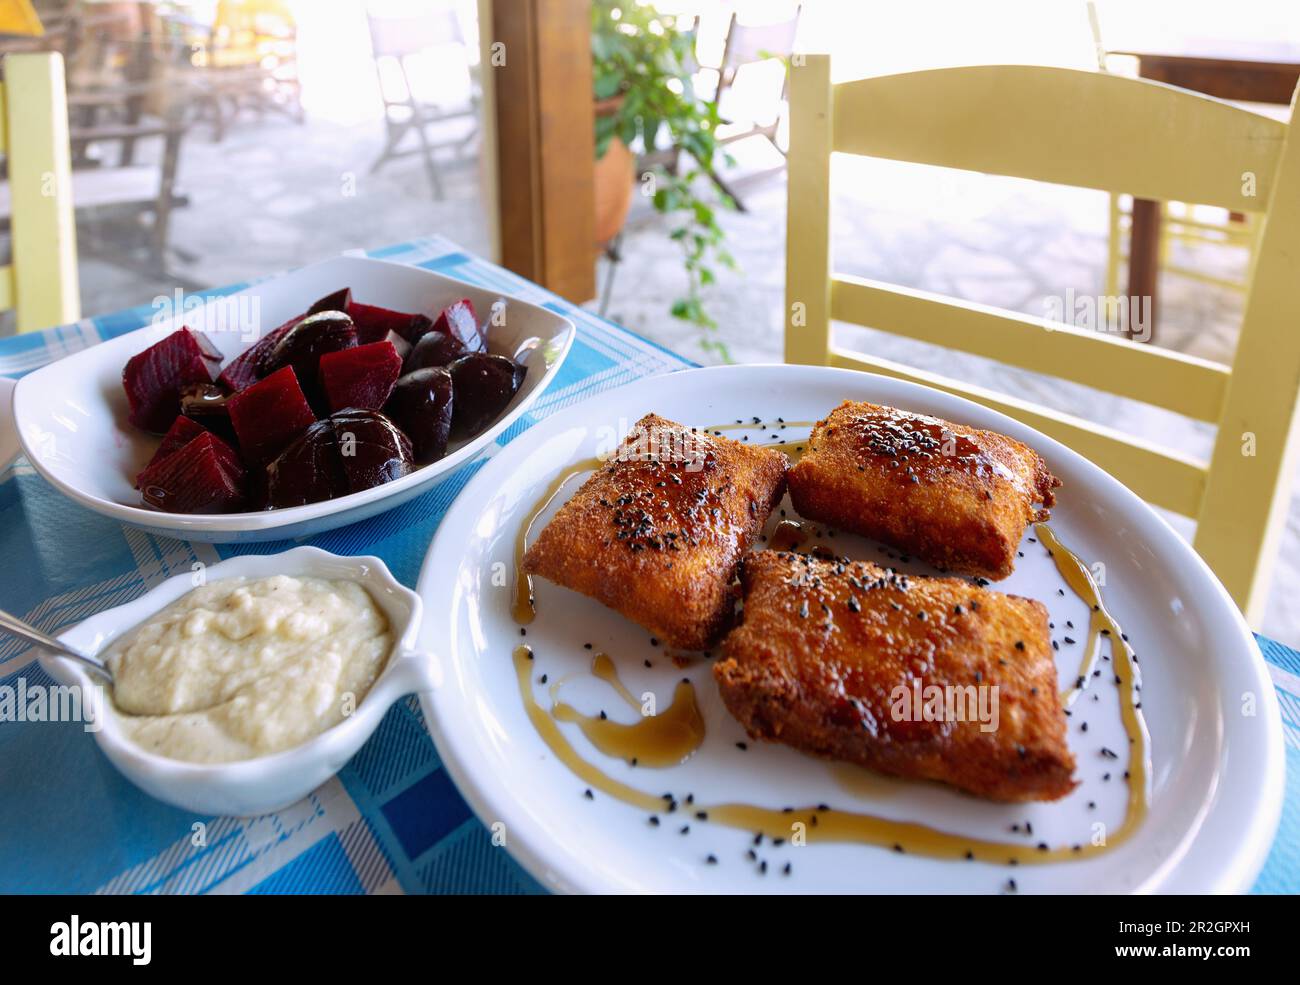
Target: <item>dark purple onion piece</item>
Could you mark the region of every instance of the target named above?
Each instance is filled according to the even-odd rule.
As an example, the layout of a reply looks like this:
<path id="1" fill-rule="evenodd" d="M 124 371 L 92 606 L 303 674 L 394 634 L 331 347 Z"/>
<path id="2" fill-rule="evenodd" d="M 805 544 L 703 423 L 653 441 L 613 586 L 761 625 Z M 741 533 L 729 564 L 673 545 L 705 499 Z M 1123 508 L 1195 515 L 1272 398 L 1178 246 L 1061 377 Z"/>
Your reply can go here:
<path id="1" fill-rule="evenodd" d="M 408 373 L 425 368 L 446 366 L 466 354 L 467 350 L 460 341 L 440 331 L 430 330 L 421 336 L 406 358 L 403 364 L 403 372 Z"/>
<path id="2" fill-rule="evenodd" d="M 399 378 L 384 410 L 411 440 L 417 464 L 424 465 L 436 461 L 445 455 L 453 414 L 453 384 L 451 374 L 443 367 L 430 367 L 413 371 Z"/>
<path id="3" fill-rule="evenodd" d="M 328 419 L 311 423 L 266 469 L 266 505 L 268 509 L 285 508 L 331 499 L 349 492 L 347 482 L 340 458 L 337 439 L 333 425 Z"/>
<path id="4" fill-rule="evenodd" d="M 452 438 L 466 438 L 481 432 L 505 409 L 525 378 L 526 368 L 503 356 L 484 353 L 474 353 L 458 359 L 448 367 L 454 386 L 454 410 L 451 431 Z"/>
<path id="5" fill-rule="evenodd" d="M 308 316 L 328 311 L 343 312 L 348 312 L 351 301 L 351 289 L 345 287 L 318 300 L 307 311 Z"/>
<path id="6" fill-rule="evenodd" d="M 324 311 L 306 317 L 293 326 L 267 354 L 260 370 L 260 376 L 264 378 L 287 364 L 292 366 L 298 379 L 305 389 L 313 387 L 317 379 L 319 358 L 326 353 L 352 348 L 357 345 L 357 331 L 350 317 L 340 311 Z"/>
<path id="7" fill-rule="evenodd" d="M 411 443 L 393 421 L 380 412 L 351 408 L 332 414 L 327 420 L 333 425 L 340 458 L 350 492 L 356 492 L 392 481 L 414 471 L 415 464 Z"/>
<path id="8" fill-rule="evenodd" d="M 183 386 L 179 392 L 181 414 L 217 434 L 229 443 L 236 443 L 236 436 L 231 422 L 227 405 L 228 393 L 224 388 L 215 384 L 195 383 Z"/>

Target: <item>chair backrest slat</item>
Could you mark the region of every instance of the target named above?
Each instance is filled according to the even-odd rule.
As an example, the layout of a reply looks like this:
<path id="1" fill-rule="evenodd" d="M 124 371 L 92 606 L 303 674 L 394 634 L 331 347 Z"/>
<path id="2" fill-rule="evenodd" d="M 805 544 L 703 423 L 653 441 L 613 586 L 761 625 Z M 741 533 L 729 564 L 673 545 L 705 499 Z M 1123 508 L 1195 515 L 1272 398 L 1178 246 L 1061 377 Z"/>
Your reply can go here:
<path id="1" fill-rule="evenodd" d="M 80 316 L 75 230 L 72 203 L 70 150 L 63 59 L 58 53 L 7 54 L 3 60 L 4 140 L 10 189 L 13 266 L 11 300 L 16 309 L 18 332 L 40 329 L 77 320 Z"/>
<path id="2" fill-rule="evenodd" d="M 1153 503 L 1197 519 L 1196 546 L 1253 623 L 1261 619 L 1267 581 L 1289 498 L 1289 481 L 1300 461 L 1300 299 L 1300 141 L 1288 142 L 1292 126 L 1208 97 L 1140 79 L 1054 68 L 993 66 L 925 71 L 831 85 L 829 58 L 805 54 L 794 61 L 791 73 L 785 352 L 788 361 L 846 366 L 908 379 L 965 396 L 1009 414 L 1072 446 Z M 830 248 L 830 155 L 835 152 L 865 155 L 1262 213 L 1263 231 L 1232 368 L 1108 335 L 892 285 L 834 274 Z M 1119 431 L 1014 398 L 834 345 L 831 319 L 843 320 L 990 358 L 1135 399 L 1219 425 L 1209 464 Z"/>
<path id="3" fill-rule="evenodd" d="M 1209 97 L 1161 84 L 1108 74 L 1029 66 L 980 66 L 926 71 L 858 80 L 836 86 L 834 142 L 837 151 L 1136 195 L 1143 198 L 1192 202 L 1245 212 L 1265 210 L 1287 124 Z"/>
<path id="4" fill-rule="evenodd" d="M 782 21 L 757 24 L 748 24 L 740 21 L 734 11 L 731 18 L 721 67 L 724 71 L 775 57 L 788 57 L 792 51 L 799 24 L 799 12 Z"/>
<path id="5" fill-rule="evenodd" d="M 1004 312 L 988 306 L 840 274 L 831 280 L 831 318 L 990 358 L 1036 372 L 1067 379 L 1111 393 L 1158 406 L 1202 421 L 1218 422 L 1230 373 L 1225 365 L 1059 322 Z"/>

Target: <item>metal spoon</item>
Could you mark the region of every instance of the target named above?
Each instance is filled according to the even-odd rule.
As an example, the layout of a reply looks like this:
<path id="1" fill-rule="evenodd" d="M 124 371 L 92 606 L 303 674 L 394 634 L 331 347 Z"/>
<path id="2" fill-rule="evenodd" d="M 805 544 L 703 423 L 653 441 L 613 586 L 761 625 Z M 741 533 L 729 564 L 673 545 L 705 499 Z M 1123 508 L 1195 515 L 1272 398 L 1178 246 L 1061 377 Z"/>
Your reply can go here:
<path id="1" fill-rule="evenodd" d="M 109 684 L 113 683 L 112 673 L 102 661 L 97 658 L 89 656 L 71 648 L 11 614 L 0 610 L 0 633 L 6 633 L 81 662 L 106 679 Z"/>

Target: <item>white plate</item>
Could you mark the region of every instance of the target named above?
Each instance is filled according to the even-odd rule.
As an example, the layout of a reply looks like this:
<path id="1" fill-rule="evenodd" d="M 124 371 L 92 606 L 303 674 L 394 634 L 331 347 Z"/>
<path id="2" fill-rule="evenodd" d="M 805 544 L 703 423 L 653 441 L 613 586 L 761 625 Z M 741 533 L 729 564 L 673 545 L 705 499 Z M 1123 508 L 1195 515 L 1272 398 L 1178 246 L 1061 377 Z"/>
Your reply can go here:
<path id="1" fill-rule="evenodd" d="M 443 661 L 443 686 L 421 698 L 440 756 L 481 819 L 504 834 L 509 851 L 537 878 L 557 891 L 770 891 L 997 892 L 1013 877 L 1020 892 L 1239 891 L 1249 888 L 1265 857 L 1279 817 L 1283 785 L 1283 743 L 1276 697 L 1253 637 L 1225 591 L 1200 559 L 1154 512 L 1110 476 L 1054 441 L 1010 419 L 960 398 L 870 374 L 814 367 L 751 366 L 689 371 L 639 382 L 551 417 L 520 436 L 481 470 L 443 519 L 416 588 L 428 613 L 418 643 Z M 1142 703 L 1151 738 L 1150 814 L 1130 840 L 1077 862 L 1019 866 L 937 861 L 853 844 L 761 847 L 767 875 L 745 857 L 752 836 L 677 813 L 651 827 L 645 813 L 601 794 L 586 800 L 584 783 L 548 751 L 525 714 L 510 656 L 521 637 L 510 613 L 514 548 L 519 527 L 556 475 L 612 444 L 612 437 L 650 410 L 693 427 L 760 418 L 810 421 L 822 416 L 843 398 L 865 399 L 1008 433 L 1036 447 L 1064 482 L 1051 524 L 1061 541 L 1089 562 L 1105 563 L 1104 601 L 1126 630 L 1142 663 Z M 693 792 L 698 803 L 746 802 L 768 807 L 814 804 L 914 820 L 952 832 L 1025 843 L 1075 844 L 1090 840 L 1099 821 L 1113 831 L 1124 815 L 1124 733 L 1118 717 L 1118 690 L 1103 677 L 1076 703 L 1068 734 L 1082 783 L 1072 795 L 1054 804 L 998 805 L 934 785 L 881 780 L 770 744 L 735 745 L 745 736 L 721 705 L 707 660 L 679 669 L 634 625 L 599 604 L 537 579 L 538 616 L 526 632 L 536 654 L 534 677 L 586 676 L 594 647 L 613 654 L 631 692 L 655 691 L 663 708 L 683 674 L 694 681 L 708 729 L 703 747 L 683 765 L 665 771 L 638 768 L 601 756 L 571 724 L 561 726 L 576 749 L 613 776 L 652 794 Z M 993 587 L 1043 600 L 1063 637 L 1066 619 L 1085 628 L 1087 607 L 1065 588 L 1043 546 L 1025 541 L 1015 575 Z M 632 714 L 599 683 L 582 680 L 565 697 L 589 714 L 608 707 L 621 721 Z M 880 560 L 874 544 L 840 533 L 832 543 L 837 553 Z M 1060 651 L 1058 673 L 1067 682 L 1078 673 L 1081 644 Z M 1102 757 L 1101 746 L 1122 751 L 1118 764 Z M 771 428 L 751 432 L 750 441 L 768 440 Z"/>
<path id="2" fill-rule="evenodd" d="M 229 542 L 305 537 L 371 517 L 415 497 L 441 477 L 477 456 L 533 403 L 558 372 L 576 333 L 571 321 L 547 309 L 416 267 L 365 258 L 339 257 L 277 277 L 188 312 L 175 313 L 160 305 L 158 322 L 56 361 L 22 378 L 13 394 L 13 415 L 24 453 L 39 473 L 72 499 L 95 511 L 153 533 L 198 541 Z M 481 321 L 490 315 L 494 302 L 505 300 L 503 323 L 490 326 L 490 351 L 517 357 L 527 367 L 526 379 L 503 415 L 485 431 L 462 445 L 453 444 L 447 457 L 388 484 L 320 503 L 280 510 L 218 515 L 167 514 L 142 506 L 133 479 L 154 453 L 159 440 L 129 426 L 121 376 L 126 360 L 183 325 L 204 332 L 228 361 L 251 344 L 250 325 L 269 330 L 300 313 L 317 300 L 344 287 L 351 287 L 356 301 L 402 311 L 433 311 L 461 297 L 470 298 Z"/>

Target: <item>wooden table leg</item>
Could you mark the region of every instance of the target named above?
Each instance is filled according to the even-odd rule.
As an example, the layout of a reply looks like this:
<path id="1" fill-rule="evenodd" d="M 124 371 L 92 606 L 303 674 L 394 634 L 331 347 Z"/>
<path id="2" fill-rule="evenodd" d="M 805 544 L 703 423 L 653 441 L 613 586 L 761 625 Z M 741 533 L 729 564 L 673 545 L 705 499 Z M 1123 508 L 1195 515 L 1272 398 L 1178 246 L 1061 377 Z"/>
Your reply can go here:
<path id="1" fill-rule="evenodd" d="M 1133 202 L 1129 258 L 1128 298 L 1124 301 L 1128 308 L 1128 323 L 1130 335 L 1145 341 L 1153 341 L 1157 322 L 1157 283 L 1159 267 L 1159 246 L 1161 231 L 1161 210 L 1159 202 L 1135 198 Z"/>

